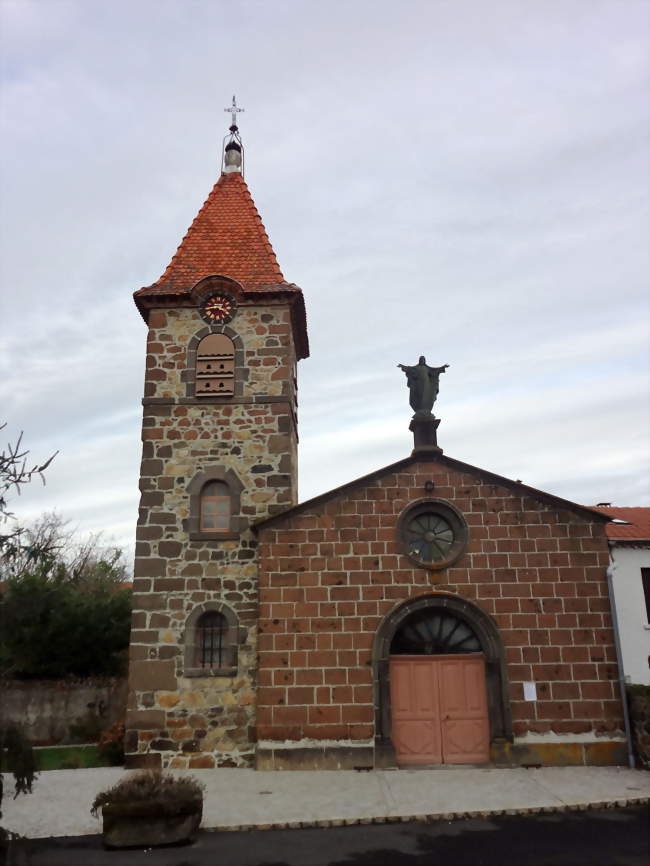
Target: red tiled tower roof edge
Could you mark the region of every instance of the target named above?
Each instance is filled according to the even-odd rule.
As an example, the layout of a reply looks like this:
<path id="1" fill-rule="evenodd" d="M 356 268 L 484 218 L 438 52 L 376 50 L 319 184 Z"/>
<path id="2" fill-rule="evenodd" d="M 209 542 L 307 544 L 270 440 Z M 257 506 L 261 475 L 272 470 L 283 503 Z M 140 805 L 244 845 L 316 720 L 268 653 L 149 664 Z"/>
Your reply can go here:
<path id="1" fill-rule="evenodd" d="M 285 281 L 261 218 L 242 175 L 238 173 L 221 175 L 194 219 L 161 277 L 151 285 L 136 291 L 137 296 L 156 294 L 184 294 L 200 279 L 212 273 L 223 274 L 237 280 L 246 289 L 257 289 L 268 286 L 297 290 Z"/>
<path id="2" fill-rule="evenodd" d="M 228 277 L 238 282 L 246 294 L 278 294 L 293 297 L 292 317 L 299 356 L 305 358 L 309 355 L 304 304 L 301 288 L 285 280 L 259 213 L 246 183 L 239 172 L 221 174 L 187 231 L 162 276 L 155 282 L 136 291 L 133 298 L 144 319 L 154 300 L 189 298 L 192 287 L 203 278 L 214 274 Z"/>

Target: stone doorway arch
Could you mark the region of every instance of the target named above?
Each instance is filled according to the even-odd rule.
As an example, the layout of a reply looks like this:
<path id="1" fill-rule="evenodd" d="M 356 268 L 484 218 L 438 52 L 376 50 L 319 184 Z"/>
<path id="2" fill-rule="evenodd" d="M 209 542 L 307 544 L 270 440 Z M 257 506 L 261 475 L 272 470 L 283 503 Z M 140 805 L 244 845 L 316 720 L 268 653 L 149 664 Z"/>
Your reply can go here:
<path id="1" fill-rule="evenodd" d="M 420 617 L 424 611 L 446 612 L 467 625 L 478 641 L 485 660 L 486 683 L 491 744 L 512 742 L 512 725 L 509 701 L 504 647 L 497 627 L 492 618 L 473 603 L 451 593 L 433 593 L 410 599 L 400 604 L 385 617 L 377 631 L 373 647 L 373 675 L 375 722 L 375 763 L 377 767 L 395 765 L 395 753 L 392 740 L 392 718 L 390 700 L 390 660 L 391 646 L 397 633 L 410 619 Z"/>

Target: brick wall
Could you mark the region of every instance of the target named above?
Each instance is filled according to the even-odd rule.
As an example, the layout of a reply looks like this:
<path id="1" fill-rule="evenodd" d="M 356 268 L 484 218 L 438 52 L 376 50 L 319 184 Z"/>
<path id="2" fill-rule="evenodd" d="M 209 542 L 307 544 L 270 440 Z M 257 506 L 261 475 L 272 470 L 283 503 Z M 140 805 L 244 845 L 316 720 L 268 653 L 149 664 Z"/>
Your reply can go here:
<path id="1" fill-rule="evenodd" d="M 260 532 L 260 583 L 258 736 L 264 741 L 371 741 L 374 734 L 373 641 L 383 618 L 406 599 L 434 592 L 450 592 L 474 603 L 496 620 L 505 648 L 514 738 L 553 732 L 565 740 L 577 735 L 610 736 L 623 728 L 606 579 L 608 549 L 602 523 L 571 510 L 561 510 L 510 485 L 501 487 L 479 472 L 465 471 L 444 457 L 431 462 L 406 461 L 399 470 L 347 489 L 330 499 L 263 527 Z M 470 529 L 466 553 L 448 569 L 436 573 L 418 567 L 404 554 L 396 532 L 397 518 L 410 502 L 426 496 L 424 484 L 434 481 L 432 496 L 452 502 L 462 513 Z M 538 701 L 523 701 L 523 682 L 536 681 Z"/>
<path id="2" fill-rule="evenodd" d="M 150 316 L 142 436 L 141 501 L 136 541 L 127 746 L 130 766 L 186 766 L 245 765 L 251 762 L 254 748 L 257 599 L 256 539 L 247 524 L 292 504 L 295 496 L 296 450 L 294 369 L 295 360 L 288 304 L 272 303 L 240 307 L 229 327 L 243 344 L 242 387 L 235 398 L 188 398 L 188 348 L 194 336 L 206 327 L 195 308 L 152 311 Z M 186 619 L 199 604 L 212 601 L 225 602 L 235 611 L 247 634 L 240 648 L 237 677 L 184 677 L 183 657 Z M 189 539 L 190 502 L 188 486 L 196 474 L 216 464 L 234 470 L 243 484 L 240 512 L 246 527 L 237 538 L 222 541 Z"/>

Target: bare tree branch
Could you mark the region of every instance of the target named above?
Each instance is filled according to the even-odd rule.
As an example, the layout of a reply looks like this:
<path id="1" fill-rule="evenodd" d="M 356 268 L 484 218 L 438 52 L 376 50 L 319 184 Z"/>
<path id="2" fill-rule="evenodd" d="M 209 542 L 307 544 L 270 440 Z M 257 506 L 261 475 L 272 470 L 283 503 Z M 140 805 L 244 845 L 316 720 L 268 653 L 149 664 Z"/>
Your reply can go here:
<path id="1" fill-rule="evenodd" d="M 58 454 L 58 450 L 44 462 L 40 464 L 35 464 L 31 468 L 27 468 L 27 456 L 30 450 L 21 450 L 23 431 L 21 431 L 15 443 L 9 442 L 0 454 L 0 496 L 13 486 L 20 494 L 20 486 L 31 481 L 34 475 L 39 475 L 45 485 L 44 472 Z M 0 431 L 6 427 L 6 423 L 0 425 Z"/>
<path id="2" fill-rule="evenodd" d="M 10 491 L 15 491 L 19 496 L 21 492 L 21 486 L 31 482 L 35 476 L 39 476 L 43 484 L 46 484 L 44 473 L 59 452 L 55 452 L 45 461 L 40 464 L 36 463 L 29 469 L 27 461 L 29 450 L 22 447 L 23 432 L 21 431 L 17 439 L 14 443 L 9 442 L 0 454 L 0 523 L 5 523 L 10 520 L 14 519 L 14 515 L 8 508 L 7 496 Z M 0 533 L 0 554 L 3 559 L 12 559 L 20 553 L 23 547 L 21 540 L 23 531 L 20 527 L 16 527 L 5 533 Z M 38 548 L 31 547 L 31 552 L 33 559 L 39 552 Z M 6 428 L 6 423 L 2 423 L 0 429 Z M 49 552 L 45 549 L 41 552 L 45 555 Z"/>

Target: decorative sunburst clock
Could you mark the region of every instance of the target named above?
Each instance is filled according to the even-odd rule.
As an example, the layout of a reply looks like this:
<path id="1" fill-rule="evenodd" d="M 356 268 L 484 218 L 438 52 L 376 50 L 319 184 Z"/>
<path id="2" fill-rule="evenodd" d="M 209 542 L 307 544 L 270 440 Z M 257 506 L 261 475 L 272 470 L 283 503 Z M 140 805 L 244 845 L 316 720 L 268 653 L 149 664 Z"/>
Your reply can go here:
<path id="1" fill-rule="evenodd" d="M 224 324 L 232 320 L 236 311 L 236 303 L 234 298 L 226 293 L 221 292 L 212 295 L 204 301 L 201 307 L 201 314 L 205 321 L 211 324 Z"/>

